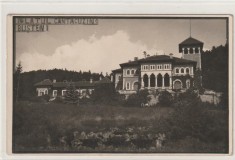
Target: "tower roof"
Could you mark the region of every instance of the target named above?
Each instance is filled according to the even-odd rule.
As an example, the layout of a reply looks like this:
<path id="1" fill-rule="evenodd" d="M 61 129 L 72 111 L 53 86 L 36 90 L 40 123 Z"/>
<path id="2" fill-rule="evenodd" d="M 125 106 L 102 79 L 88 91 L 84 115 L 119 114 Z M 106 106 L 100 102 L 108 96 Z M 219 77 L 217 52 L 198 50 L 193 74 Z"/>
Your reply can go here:
<path id="1" fill-rule="evenodd" d="M 202 44 L 204 43 L 194 38 L 190 37 L 188 38 L 179 44 L 182 45 L 191 45 L 198 44 Z"/>
<path id="2" fill-rule="evenodd" d="M 190 37 L 188 38 L 179 44 L 179 52 L 181 53 L 182 52 L 182 48 L 185 47 L 200 47 L 201 52 L 203 48 L 203 45 L 204 43 L 194 38 Z"/>

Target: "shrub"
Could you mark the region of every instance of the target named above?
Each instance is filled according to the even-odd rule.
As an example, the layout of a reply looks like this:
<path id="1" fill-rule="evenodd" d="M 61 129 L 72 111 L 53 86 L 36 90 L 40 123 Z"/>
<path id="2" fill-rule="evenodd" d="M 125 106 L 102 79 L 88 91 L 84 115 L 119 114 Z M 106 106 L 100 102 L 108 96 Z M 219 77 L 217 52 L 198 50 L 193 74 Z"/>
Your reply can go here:
<path id="1" fill-rule="evenodd" d="M 44 95 L 42 96 L 36 96 L 29 98 L 30 101 L 35 102 L 48 102 L 50 98 L 50 96 L 48 95 Z"/>
<path id="2" fill-rule="evenodd" d="M 142 102 L 143 103 L 145 104 L 149 102 L 151 98 L 149 96 L 148 90 L 140 90 L 136 93 L 138 94 L 134 94 L 130 95 L 126 101 L 125 105 L 130 106 L 141 106 Z"/>
<path id="3" fill-rule="evenodd" d="M 160 93 L 158 99 L 159 100 L 159 104 L 163 106 L 171 106 L 173 102 L 173 96 L 171 95 L 172 94 L 167 91 L 163 91 L 161 92 Z"/>
<path id="4" fill-rule="evenodd" d="M 178 94 L 179 95 L 175 97 L 175 101 L 178 106 L 190 106 L 195 105 L 201 102 L 201 100 L 197 92 L 192 89 L 188 89 L 186 92 Z"/>
<path id="5" fill-rule="evenodd" d="M 79 102 L 78 98 L 78 94 L 75 87 L 73 83 L 69 83 L 66 89 L 67 90 L 64 98 L 64 102 L 66 103 L 73 104 L 77 104 Z"/>
<path id="6" fill-rule="evenodd" d="M 224 94 L 223 92 L 220 98 L 220 103 L 219 104 L 222 108 L 227 109 L 228 109 L 229 104 L 228 106 L 229 102 L 228 92 L 224 92 Z"/>
<path id="7" fill-rule="evenodd" d="M 62 103 L 63 101 L 62 97 L 57 96 L 53 102 L 56 103 Z"/>
<path id="8" fill-rule="evenodd" d="M 91 99 L 92 99 L 94 103 L 105 104 L 115 104 L 115 102 L 119 100 L 119 96 L 120 96 L 118 92 L 117 93 L 114 87 L 114 84 L 110 83 L 105 83 L 103 84 L 96 84 L 95 87 L 93 94 L 92 92 Z"/>
<path id="9" fill-rule="evenodd" d="M 227 115 L 224 110 L 222 114 L 220 110 L 216 109 L 216 105 L 212 108 L 205 103 L 201 102 L 199 97 L 197 93 L 196 94 L 193 90 L 189 90 L 184 93 L 180 94 L 175 101 L 177 105 L 171 115 L 168 121 L 170 126 L 169 131 L 169 137 L 173 140 L 178 140 L 188 136 L 198 139 L 204 142 L 213 143 L 220 141 L 226 144 L 228 137 L 227 138 L 228 132 L 228 121 L 226 117 Z"/>

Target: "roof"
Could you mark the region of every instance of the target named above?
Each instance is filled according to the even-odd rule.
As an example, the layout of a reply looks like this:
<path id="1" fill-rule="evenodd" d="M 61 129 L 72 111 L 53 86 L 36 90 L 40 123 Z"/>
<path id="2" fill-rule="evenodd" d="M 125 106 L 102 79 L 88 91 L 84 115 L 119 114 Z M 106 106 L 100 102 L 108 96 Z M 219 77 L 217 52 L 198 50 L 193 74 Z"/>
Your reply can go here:
<path id="1" fill-rule="evenodd" d="M 200 41 L 191 37 L 188 38 L 179 44 L 179 52 L 181 53 L 182 52 L 182 48 L 185 47 L 200 47 L 201 52 L 202 52 L 203 44 L 204 43 Z"/>
<path id="2" fill-rule="evenodd" d="M 107 77 L 105 77 L 101 80 L 96 82 L 96 84 L 103 84 L 112 83 L 110 79 Z"/>
<path id="3" fill-rule="evenodd" d="M 194 38 L 190 37 L 188 38 L 179 44 L 182 45 L 187 45 L 198 44 L 202 44 L 204 43 Z"/>
<path id="4" fill-rule="evenodd" d="M 75 87 L 93 87 L 96 82 L 92 82 L 92 83 L 89 81 L 79 81 L 77 82 L 71 82 L 73 83 Z M 53 82 L 53 87 L 58 88 L 67 87 L 67 84 L 70 82 L 66 83 L 68 82 L 55 82 L 54 84 Z"/>
<path id="5" fill-rule="evenodd" d="M 46 79 L 42 81 L 35 84 L 34 86 L 51 86 L 52 85 L 52 81 L 50 79 Z"/>
<path id="6" fill-rule="evenodd" d="M 124 63 L 120 64 L 121 67 L 126 66 L 135 66 L 139 64 L 138 61 L 140 60 L 134 60 L 136 61 L 131 61 Z"/>
<path id="7" fill-rule="evenodd" d="M 113 73 L 121 73 L 122 71 L 122 69 L 120 68 L 118 69 L 112 70 Z"/>
<path id="8" fill-rule="evenodd" d="M 142 62 L 171 62 L 175 64 L 183 64 L 198 63 L 195 61 L 189 60 L 181 58 L 173 57 L 166 55 L 154 55 L 156 56 L 151 56 L 144 59 L 139 60 L 140 64 Z"/>
<path id="9" fill-rule="evenodd" d="M 129 63 L 124 63 L 120 64 L 121 67 L 135 65 L 140 65 L 141 63 L 156 62 L 171 62 L 175 64 L 194 64 L 194 65 L 198 62 L 194 61 L 185 59 L 174 57 L 171 58 L 171 56 L 165 55 L 156 55 L 152 56 L 141 59 L 135 61 L 127 62 Z"/>
<path id="10" fill-rule="evenodd" d="M 195 61 L 189 60 L 181 58 L 173 57 L 175 65 L 176 64 L 192 64 L 196 65 L 198 63 Z"/>
<path id="11" fill-rule="evenodd" d="M 171 56 L 163 55 L 155 55 L 153 56 L 147 57 L 139 60 L 139 62 L 154 62 L 152 61 L 156 62 L 160 62 L 171 61 L 173 60 L 169 57 Z"/>
<path id="12" fill-rule="evenodd" d="M 110 79 L 106 77 L 101 80 L 99 81 L 92 81 L 94 82 L 87 81 L 83 81 L 71 82 L 73 83 L 75 87 L 79 88 L 80 87 L 92 87 L 96 86 L 94 85 L 98 83 L 101 84 L 112 83 Z M 45 79 L 47 80 L 44 80 L 35 84 L 34 86 L 52 86 L 56 88 L 63 88 L 67 87 L 68 83 L 71 83 L 69 82 L 58 82 L 52 83 L 49 79 Z"/>

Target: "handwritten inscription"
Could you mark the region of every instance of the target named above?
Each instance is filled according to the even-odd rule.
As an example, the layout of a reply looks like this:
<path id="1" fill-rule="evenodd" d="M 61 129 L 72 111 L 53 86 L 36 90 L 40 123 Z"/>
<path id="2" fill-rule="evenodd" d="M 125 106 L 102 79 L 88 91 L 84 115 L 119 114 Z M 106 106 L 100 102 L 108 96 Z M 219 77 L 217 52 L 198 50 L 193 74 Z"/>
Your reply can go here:
<path id="1" fill-rule="evenodd" d="M 60 17 L 56 18 L 44 17 L 34 17 L 18 18 L 19 17 L 15 18 L 15 31 L 18 32 L 44 32 L 49 30 L 48 26 L 51 25 L 98 25 L 98 19 L 96 18 L 90 18 L 82 17 L 84 18 L 78 17 Z"/>

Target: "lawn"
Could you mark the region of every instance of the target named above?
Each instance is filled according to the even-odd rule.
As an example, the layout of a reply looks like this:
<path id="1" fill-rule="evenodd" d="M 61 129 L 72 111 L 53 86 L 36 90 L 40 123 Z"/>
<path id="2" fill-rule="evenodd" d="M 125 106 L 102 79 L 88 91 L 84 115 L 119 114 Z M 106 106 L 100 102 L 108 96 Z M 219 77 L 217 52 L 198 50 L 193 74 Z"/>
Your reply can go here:
<path id="1" fill-rule="evenodd" d="M 185 137 L 177 141 L 169 140 L 166 130 L 172 126 L 166 126 L 166 123 L 175 109 L 171 107 L 150 107 L 146 108 L 136 107 L 129 107 L 94 104 L 71 105 L 60 103 L 41 103 L 37 102 L 21 101 L 14 108 L 14 124 L 13 128 L 14 132 L 13 141 L 13 152 L 17 153 L 26 152 L 73 152 L 77 153 L 92 152 L 115 152 L 119 153 L 134 152 L 146 152 L 157 153 L 168 152 L 172 153 L 176 152 L 185 153 L 197 152 L 212 153 L 226 153 L 228 148 L 226 143 L 222 142 L 210 143 L 201 141 L 195 138 L 189 137 Z M 162 142 L 162 146 L 158 148 L 156 145 L 156 140 L 159 139 L 159 134 L 165 134 L 165 138 Z M 223 111 L 214 111 L 218 114 L 223 114 Z"/>

